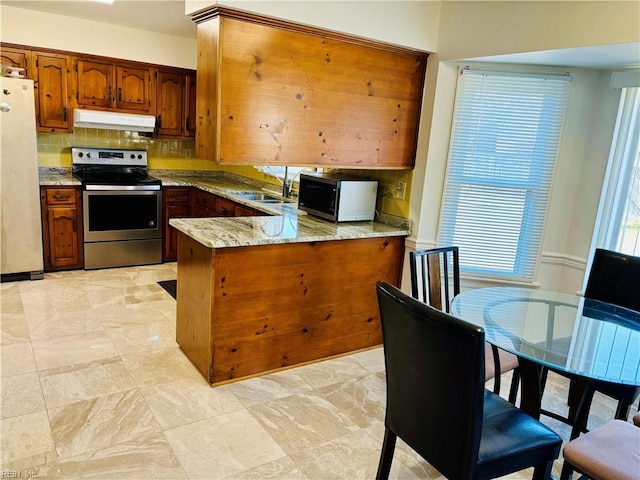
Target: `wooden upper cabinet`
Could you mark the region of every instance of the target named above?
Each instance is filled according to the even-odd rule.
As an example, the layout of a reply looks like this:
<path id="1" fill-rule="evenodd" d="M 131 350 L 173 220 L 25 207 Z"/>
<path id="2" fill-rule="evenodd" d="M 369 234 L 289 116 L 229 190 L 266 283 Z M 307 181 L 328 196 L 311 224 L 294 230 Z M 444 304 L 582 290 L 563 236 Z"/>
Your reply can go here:
<path id="1" fill-rule="evenodd" d="M 178 73 L 171 73 L 162 71 L 158 71 L 156 92 L 157 96 L 156 101 L 156 115 L 157 119 L 156 124 L 156 133 L 159 135 L 171 135 L 178 136 L 182 135 L 183 121 L 184 81 L 184 76 Z"/>
<path id="2" fill-rule="evenodd" d="M 72 107 L 70 95 L 69 76 L 72 66 L 71 56 L 36 52 L 35 57 L 36 66 L 34 83 L 36 95 L 37 127 L 38 131 L 59 132 L 69 132 L 72 124 L 70 117 L 72 113 Z"/>
<path id="3" fill-rule="evenodd" d="M 152 96 L 152 71 L 148 68 L 131 65 L 120 65 L 106 60 L 102 60 L 78 58 L 76 66 L 77 74 L 77 103 L 80 108 L 89 108 L 126 111 L 133 113 L 152 113 L 153 109 Z"/>
<path id="4" fill-rule="evenodd" d="M 94 61 L 86 61 L 81 59 L 77 61 L 77 102 L 80 107 L 97 107 L 110 108 L 113 104 L 113 88 L 114 84 L 113 67 L 110 63 Z"/>
<path id="5" fill-rule="evenodd" d="M 386 169 L 412 168 L 414 164 L 419 120 L 427 58 L 426 53 L 259 16 L 223 7 L 216 7 L 197 16 L 198 30 L 198 86 L 196 155 L 223 164 L 252 164 L 315 166 Z"/>
<path id="6" fill-rule="evenodd" d="M 0 63 L 14 67 L 22 68 L 26 69 L 24 73 L 25 78 L 33 79 L 33 75 L 31 71 L 32 66 L 31 63 L 31 52 L 28 50 L 9 48 L 3 48 L 0 51 Z"/>
<path id="7" fill-rule="evenodd" d="M 130 66 L 116 66 L 116 109 L 136 111 L 142 113 L 148 113 L 152 112 L 152 97 L 151 92 L 152 72 L 147 68 L 137 68 Z"/>

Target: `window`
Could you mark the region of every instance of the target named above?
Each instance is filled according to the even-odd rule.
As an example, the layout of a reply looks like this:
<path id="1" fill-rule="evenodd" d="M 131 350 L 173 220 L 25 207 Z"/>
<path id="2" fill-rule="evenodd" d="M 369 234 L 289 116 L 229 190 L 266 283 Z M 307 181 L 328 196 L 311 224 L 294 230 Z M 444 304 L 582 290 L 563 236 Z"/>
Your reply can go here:
<path id="1" fill-rule="evenodd" d="M 640 88 L 624 88 L 621 93 L 621 98 L 609 163 L 602 195 L 601 208 L 602 225 L 596 231 L 597 235 L 596 246 L 633 255 L 640 255 L 640 237 L 639 233 L 640 221 Z"/>
<path id="2" fill-rule="evenodd" d="M 460 270 L 466 274 L 532 282 L 537 263 L 556 159 L 568 101 L 570 75 L 548 75 L 479 71 L 464 69 L 459 78 L 438 238 L 438 245 L 456 245 L 460 247 Z"/>

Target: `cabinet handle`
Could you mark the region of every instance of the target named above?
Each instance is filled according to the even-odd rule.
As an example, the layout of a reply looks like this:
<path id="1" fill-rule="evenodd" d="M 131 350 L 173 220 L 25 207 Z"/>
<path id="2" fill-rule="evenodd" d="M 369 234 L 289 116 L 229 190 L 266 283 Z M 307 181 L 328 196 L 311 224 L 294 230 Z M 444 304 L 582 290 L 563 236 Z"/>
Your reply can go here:
<path id="1" fill-rule="evenodd" d="M 108 89 L 108 98 L 111 102 L 112 101 L 114 100 L 112 86 L 109 86 Z"/>
<path id="2" fill-rule="evenodd" d="M 120 88 L 122 87 L 118 88 L 118 101 L 121 102 L 122 102 L 122 88 Z"/>
<path id="3" fill-rule="evenodd" d="M 221 207 L 221 212 L 225 213 L 227 212 L 227 208 L 225 207 Z"/>
<path id="4" fill-rule="evenodd" d="M 186 130 L 189 131 L 190 129 L 190 117 L 186 117 Z"/>
<path id="5" fill-rule="evenodd" d="M 161 128 L 161 122 L 162 124 L 161 115 L 158 115 L 157 118 L 157 125 L 155 125 L 159 128 Z"/>
<path id="6" fill-rule="evenodd" d="M 74 217 L 72 223 L 73 227 L 73 231 L 76 232 L 77 230 L 77 219 L 75 218 Z"/>
<path id="7" fill-rule="evenodd" d="M 66 122 L 68 117 L 67 111 L 67 107 L 65 107 L 67 106 L 63 107 L 63 121 Z"/>
<path id="8" fill-rule="evenodd" d="M 68 194 L 54 194 L 53 197 L 56 200 L 68 200 L 70 197 L 70 195 Z"/>

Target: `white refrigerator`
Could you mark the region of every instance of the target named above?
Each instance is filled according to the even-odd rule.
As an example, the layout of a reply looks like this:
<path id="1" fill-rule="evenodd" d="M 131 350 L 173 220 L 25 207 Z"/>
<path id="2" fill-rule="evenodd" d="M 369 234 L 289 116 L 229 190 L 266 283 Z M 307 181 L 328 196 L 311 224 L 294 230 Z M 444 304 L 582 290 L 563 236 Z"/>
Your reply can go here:
<path id="1" fill-rule="evenodd" d="M 32 80 L 6 77 L 0 77 L 0 133 L 1 139 L 0 162 L 0 271 L 3 280 L 29 278 L 33 280 L 43 278 L 43 247 L 38 168 L 37 143 L 35 116 L 34 84 Z"/>

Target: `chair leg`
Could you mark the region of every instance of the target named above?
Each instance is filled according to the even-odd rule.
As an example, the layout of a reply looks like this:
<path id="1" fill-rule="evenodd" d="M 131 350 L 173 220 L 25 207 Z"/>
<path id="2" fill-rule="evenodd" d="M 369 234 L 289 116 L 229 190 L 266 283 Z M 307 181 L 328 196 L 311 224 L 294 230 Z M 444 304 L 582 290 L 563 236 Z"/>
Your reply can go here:
<path id="1" fill-rule="evenodd" d="M 553 461 L 550 461 L 543 464 L 536 465 L 534 469 L 532 480 L 549 480 L 551 477 L 551 473 L 552 469 Z"/>
<path id="2" fill-rule="evenodd" d="M 387 480 L 389 476 L 395 448 L 397 436 L 388 428 L 386 428 L 378 469 L 376 477 L 376 480 Z"/>
<path id="3" fill-rule="evenodd" d="M 515 368 L 512 373 L 512 378 L 509 395 L 507 400 L 514 405 L 516 401 L 519 385 L 520 379 L 520 373 L 519 368 Z"/>
<path id="4" fill-rule="evenodd" d="M 493 355 L 494 363 L 494 383 L 493 394 L 499 395 L 501 387 L 501 371 L 499 354 L 498 347 L 494 345 L 491 345 Z"/>
<path id="5" fill-rule="evenodd" d="M 563 466 L 561 471 L 560 480 L 572 480 L 573 472 L 573 468 L 571 464 L 565 459 L 563 463 Z"/>

